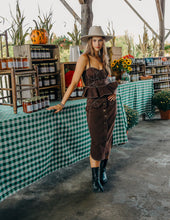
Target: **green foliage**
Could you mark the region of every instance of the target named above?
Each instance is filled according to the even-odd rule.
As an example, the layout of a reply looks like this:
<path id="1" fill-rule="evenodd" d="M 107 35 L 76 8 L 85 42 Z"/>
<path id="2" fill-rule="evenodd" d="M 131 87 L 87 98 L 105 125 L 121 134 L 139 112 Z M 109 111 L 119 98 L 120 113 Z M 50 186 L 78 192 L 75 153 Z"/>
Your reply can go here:
<path id="1" fill-rule="evenodd" d="M 165 44 L 164 50 L 165 48 L 166 53 L 170 52 L 170 44 Z"/>
<path id="2" fill-rule="evenodd" d="M 60 62 L 69 62 L 69 49 L 65 49 L 60 47 Z"/>
<path id="3" fill-rule="evenodd" d="M 64 35 L 56 37 L 54 34 L 53 40 L 53 44 L 55 44 L 59 46 L 59 47 L 66 48 L 68 49 L 70 45 L 71 43 L 72 45 L 72 42 L 69 38 Z"/>
<path id="4" fill-rule="evenodd" d="M 127 130 L 128 130 L 133 127 L 139 123 L 139 115 L 138 111 L 133 109 L 126 105 L 124 105 L 124 107 L 127 119 L 127 123 L 128 125 Z"/>
<path id="5" fill-rule="evenodd" d="M 30 27 L 26 29 L 25 33 L 24 30 L 23 30 L 26 25 L 24 25 L 25 17 L 23 13 L 22 13 L 20 9 L 19 0 L 17 0 L 16 3 L 16 16 L 14 16 L 10 8 L 10 12 L 12 19 L 12 23 L 10 28 L 9 33 L 11 37 L 13 45 L 21 45 L 25 44 L 25 40 L 27 36 L 28 34 L 29 36 L 29 33 Z"/>
<path id="6" fill-rule="evenodd" d="M 81 33 L 80 35 L 80 29 L 79 31 L 76 23 L 75 21 L 74 25 L 74 29 L 73 32 L 67 32 L 67 34 L 71 37 L 73 45 L 80 45 L 81 40 L 80 42 Z"/>
<path id="7" fill-rule="evenodd" d="M 51 32 L 54 22 L 52 21 L 53 17 L 53 12 L 51 8 L 50 8 L 49 12 L 44 14 L 45 13 L 42 13 L 39 6 L 38 5 L 38 9 L 39 13 L 38 18 L 37 20 L 33 20 L 35 24 L 35 28 L 38 29 L 45 29 L 47 31 L 49 38 L 49 43 L 51 43 L 53 37 L 53 33 L 51 33 Z"/>
<path id="8" fill-rule="evenodd" d="M 153 99 L 153 105 L 154 105 L 159 109 L 164 111 L 169 110 L 170 110 L 170 91 L 168 90 L 163 90 L 165 91 L 161 91 L 154 94 Z"/>

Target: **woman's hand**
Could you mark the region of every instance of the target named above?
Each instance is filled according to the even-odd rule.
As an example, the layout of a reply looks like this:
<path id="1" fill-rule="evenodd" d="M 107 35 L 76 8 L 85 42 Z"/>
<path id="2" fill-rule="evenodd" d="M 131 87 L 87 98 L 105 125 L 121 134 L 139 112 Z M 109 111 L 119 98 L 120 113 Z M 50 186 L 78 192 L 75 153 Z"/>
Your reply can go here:
<path id="1" fill-rule="evenodd" d="M 112 95 L 108 96 L 108 100 L 111 101 L 115 101 L 116 99 L 116 94 L 114 92 Z"/>
<path id="2" fill-rule="evenodd" d="M 65 107 L 60 104 L 57 104 L 57 105 L 49 107 L 49 108 L 46 109 L 49 110 L 57 110 L 53 113 L 57 113 L 61 111 L 61 110 Z"/>

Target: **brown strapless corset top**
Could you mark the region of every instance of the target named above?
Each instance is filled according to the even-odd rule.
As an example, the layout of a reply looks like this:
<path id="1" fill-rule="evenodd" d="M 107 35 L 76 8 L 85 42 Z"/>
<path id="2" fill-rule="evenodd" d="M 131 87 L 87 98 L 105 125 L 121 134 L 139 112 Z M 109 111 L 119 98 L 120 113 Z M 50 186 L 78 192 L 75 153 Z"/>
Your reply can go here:
<path id="1" fill-rule="evenodd" d="M 89 67 L 83 74 L 83 80 L 85 85 L 83 93 L 83 97 L 92 98 L 102 97 L 104 96 L 113 94 L 115 89 L 117 88 L 118 84 L 117 82 L 110 82 L 107 72 L 103 69 L 100 70 L 94 67 Z"/>

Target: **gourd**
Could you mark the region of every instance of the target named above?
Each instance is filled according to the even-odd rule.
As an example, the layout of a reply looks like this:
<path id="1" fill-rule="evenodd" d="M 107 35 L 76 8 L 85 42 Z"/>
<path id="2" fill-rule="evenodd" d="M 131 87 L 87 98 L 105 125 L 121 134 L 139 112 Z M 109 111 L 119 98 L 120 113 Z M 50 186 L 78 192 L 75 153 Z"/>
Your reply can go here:
<path id="1" fill-rule="evenodd" d="M 48 43 L 48 34 L 46 30 L 42 28 L 38 28 L 37 22 L 34 20 L 34 21 L 36 25 L 36 29 L 32 30 L 31 35 L 30 35 L 32 43 L 35 44 L 44 44 Z"/>

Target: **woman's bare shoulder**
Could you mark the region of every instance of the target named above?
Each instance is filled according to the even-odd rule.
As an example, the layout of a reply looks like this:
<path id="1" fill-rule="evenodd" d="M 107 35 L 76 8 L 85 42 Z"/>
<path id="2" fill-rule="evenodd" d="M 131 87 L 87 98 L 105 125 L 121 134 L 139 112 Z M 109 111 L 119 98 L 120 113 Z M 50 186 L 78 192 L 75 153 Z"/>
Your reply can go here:
<path id="1" fill-rule="evenodd" d="M 80 63 L 88 64 L 87 63 L 88 59 L 87 54 L 84 54 L 80 55 L 80 56 L 77 62 Z"/>

